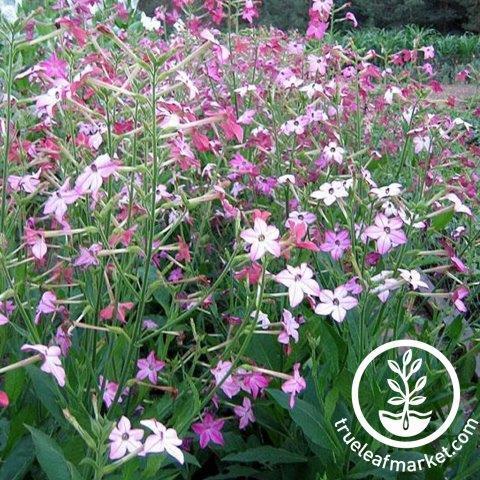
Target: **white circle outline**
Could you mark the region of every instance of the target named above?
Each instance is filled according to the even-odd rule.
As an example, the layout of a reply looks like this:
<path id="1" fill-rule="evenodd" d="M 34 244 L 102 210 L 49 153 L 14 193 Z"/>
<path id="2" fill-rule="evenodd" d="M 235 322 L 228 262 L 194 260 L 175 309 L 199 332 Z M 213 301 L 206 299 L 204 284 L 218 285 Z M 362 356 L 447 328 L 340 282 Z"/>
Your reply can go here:
<path id="1" fill-rule="evenodd" d="M 392 447 L 401 448 L 414 448 L 422 446 L 432 442 L 441 436 L 450 426 L 454 420 L 460 405 L 460 387 L 457 374 L 454 368 L 448 359 L 438 350 L 432 346 L 423 342 L 412 340 L 397 340 L 381 345 L 367 355 L 361 363 L 356 371 L 352 385 L 352 403 L 355 414 L 362 427 L 374 438 L 380 442 Z M 386 437 L 375 430 L 368 422 L 364 416 L 360 406 L 358 392 L 361 379 L 368 365 L 378 356 L 384 352 L 399 347 L 411 347 L 418 348 L 427 352 L 434 356 L 443 364 L 449 375 L 452 383 L 453 393 L 452 407 L 447 417 L 442 425 L 436 431 L 424 438 L 412 441 L 400 441 Z"/>

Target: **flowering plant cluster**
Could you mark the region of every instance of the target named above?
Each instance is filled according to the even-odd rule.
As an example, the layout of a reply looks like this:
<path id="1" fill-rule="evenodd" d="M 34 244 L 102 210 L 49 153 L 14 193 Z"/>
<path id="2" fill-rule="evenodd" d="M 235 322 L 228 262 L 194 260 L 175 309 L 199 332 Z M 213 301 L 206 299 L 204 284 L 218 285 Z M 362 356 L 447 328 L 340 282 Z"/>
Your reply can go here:
<path id="1" fill-rule="evenodd" d="M 12 478 L 8 472 L 41 470 L 47 479 L 162 478 L 221 475 L 217 478 L 267 478 L 267 472 L 295 478 L 301 468 L 310 479 L 320 471 L 338 479 L 349 465 L 347 453 L 335 438 L 330 420 L 334 412 L 350 404 L 349 386 L 358 358 L 385 339 L 409 336 L 447 344 L 465 370 L 466 389 L 475 378 L 475 355 L 467 353 L 478 326 L 472 316 L 478 291 L 478 135 L 480 108 L 472 102 L 454 106 L 433 96 L 440 87 L 427 67 L 421 79 L 413 79 L 404 63 L 432 58 L 434 51 L 426 45 L 379 62 L 379 54 L 335 44 L 327 32 L 342 21 L 356 28 L 356 16 L 329 0 L 312 1 L 309 28 L 303 35 L 251 27 L 261 6 L 256 0 L 216 1 L 171 0 L 148 17 L 129 2 L 58 1 L 29 14 L 19 2 L 2 6 L 2 50 L 4 91 L 1 101 L 2 162 L 0 224 L 0 379 L 2 419 L 0 478 Z"/>

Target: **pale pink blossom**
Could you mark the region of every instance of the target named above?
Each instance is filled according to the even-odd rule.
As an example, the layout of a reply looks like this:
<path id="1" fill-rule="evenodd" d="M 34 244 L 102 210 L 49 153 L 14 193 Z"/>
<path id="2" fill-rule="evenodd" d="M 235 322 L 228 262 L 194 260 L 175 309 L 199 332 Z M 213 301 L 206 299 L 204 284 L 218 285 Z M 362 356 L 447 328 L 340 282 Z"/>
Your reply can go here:
<path id="1" fill-rule="evenodd" d="M 414 148 L 415 153 L 418 154 L 423 151 L 425 150 L 426 152 L 430 153 L 431 149 L 431 140 L 430 138 L 427 134 L 426 136 L 416 136 L 413 138 Z"/>
<path id="2" fill-rule="evenodd" d="M 182 445 L 182 440 L 178 436 L 176 430 L 172 428 L 167 428 L 161 423 L 154 419 L 140 421 L 141 424 L 154 432 L 145 439 L 143 451 L 139 454 L 142 456 L 151 453 L 161 453 L 166 452 L 174 458 L 182 465 L 184 462 L 184 455 L 181 449 L 178 447 Z"/>
<path id="3" fill-rule="evenodd" d="M 41 367 L 41 370 L 52 375 L 56 380 L 59 386 L 63 387 L 65 384 L 65 372 L 62 366 L 60 358 L 61 354 L 61 349 L 57 346 L 52 346 L 48 347 L 43 345 L 32 345 L 26 344 L 21 347 L 21 351 L 37 351 L 42 357 L 43 363 Z"/>
<path id="4" fill-rule="evenodd" d="M 254 222 L 254 228 L 243 231 L 240 235 L 241 237 L 246 243 L 251 245 L 250 250 L 250 259 L 254 261 L 262 258 L 267 251 L 276 257 L 280 256 L 281 250 L 278 240 L 279 235 L 279 231 L 275 226 L 267 225 L 265 221 L 261 218 L 257 217 Z"/>
<path id="5" fill-rule="evenodd" d="M 73 204 L 80 196 L 76 190 L 70 189 L 69 181 L 68 177 L 63 185 L 55 192 L 51 195 L 45 204 L 43 212 L 45 214 L 54 214 L 54 216 L 59 223 L 63 223 L 64 219 L 64 216 L 67 211 L 68 205 Z"/>
<path id="6" fill-rule="evenodd" d="M 312 192 L 311 197 L 318 200 L 322 200 L 327 206 L 331 205 L 340 198 L 348 197 L 348 192 L 345 187 L 344 183 L 339 181 L 334 181 L 331 183 L 325 183 L 320 186 L 319 190 Z"/>
<path id="7" fill-rule="evenodd" d="M 320 302 L 315 309 L 315 313 L 325 316 L 326 315 L 331 315 L 334 320 L 341 323 L 344 319 L 348 310 L 355 308 L 358 304 L 358 299 L 348 295 L 349 292 L 345 286 L 339 286 L 333 291 L 324 289 L 320 293 Z"/>
<path id="8" fill-rule="evenodd" d="M 82 174 L 80 174 L 76 181 L 75 186 L 76 189 L 79 194 L 84 194 L 88 193 L 97 194 L 103 183 L 103 181 L 116 173 L 118 169 L 118 163 L 111 160 L 110 156 L 107 154 L 103 154 L 96 158 L 96 160 L 90 165 L 86 167 Z"/>
<path id="9" fill-rule="evenodd" d="M 296 320 L 294 316 L 288 310 L 284 309 L 282 316 L 282 324 L 283 330 L 278 337 L 278 341 L 283 344 L 288 345 L 291 337 L 297 344 L 299 338 L 298 329 L 300 325 Z"/>
<path id="10" fill-rule="evenodd" d="M 340 165 L 343 161 L 345 150 L 341 147 L 334 141 L 328 143 L 328 145 L 324 147 L 323 152 L 324 157 L 329 161 L 333 161 Z"/>
<path id="11" fill-rule="evenodd" d="M 375 216 L 374 225 L 368 227 L 365 231 L 365 235 L 372 239 L 376 240 L 376 247 L 378 252 L 382 255 L 387 253 L 392 248 L 399 245 L 407 243 L 407 238 L 402 229 L 403 223 L 399 217 L 387 218 L 384 214 L 380 213 Z"/>
<path id="12" fill-rule="evenodd" d="M 43 294 L 39 303 L 36 310 L 35 321 L 36 325 L 40 323 L 40 318 L 42 314 L 48 314 L 53 313 L 57 311 L 57 298 L 54 292 L 47 291 Z"/>
<path id="13" fill-rule="evenodd" d="M 229 361 L 219 361 L 216 367 L 210 370 L 215 379 L 215 385 L 220 385 L 221 384 L 220 388 L 225 394 L 229 398 L 231 398 L 238 394 L 241 389 L 241 386 L 237 378 L 230 374 L 228 374 L 233 364 Z"/>
<path id="14" fill-rule="evenodd" d="M 291 308 L 295 307 L 301 303 L 305 295 L 315 296 L 319 296 L 320 288 L 317 282 L 313 278 L 314 272 L 308 267 L 307 263 L 303 263 L 298 267 L 294 267 L 287 265 L 287 268 L 276 275 L 275 280 L 288 288 L 289 292 L 289 300 Z"/>
<path id="15" fill-rule="evenodd" d="M 139 359 L 137 362 L 138 371 L 136 377 L 137 379 L 142 380 L 148 378 L 153 385 L 157 384 L 158 378 L 158 372 L 162 370 L 165 366 L 165 362 L 157 359 L 154 351 L 151 351 L 147 357 Z"/>
<path id="16" fill-rule="evenodd" d="M 400 275 L 405 281 L 411 285 L 414 290 L 416 290 L 421 287 L 428 289 L 428 285 L 421 279 L 421 275 L 418 271 L 414 270 L 399 269 Z"/>
<path id="17" fill-rule="evenodd" d="M 141 441 L 145 432 L 141 429 L 132 429 L 130 421 L 127 417 L 122 416 L 118 423 L 113 429 L 109 436 L 110 444 L 110 449 L 109 458 L 112 460 L 116 460 L 124 457 L 127 453 L 140 452 L 143 446 Z"/>

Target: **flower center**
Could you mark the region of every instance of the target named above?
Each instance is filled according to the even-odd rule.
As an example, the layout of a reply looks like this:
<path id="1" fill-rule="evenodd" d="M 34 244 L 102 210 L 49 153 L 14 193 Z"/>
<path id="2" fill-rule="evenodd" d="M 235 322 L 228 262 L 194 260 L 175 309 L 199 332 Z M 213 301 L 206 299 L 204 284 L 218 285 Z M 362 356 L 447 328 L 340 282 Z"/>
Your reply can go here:
<path id="1" fill-rule="evenodd" d="M 127 441 L 129 439 L 129 435 L 128 433 L 124 433 L 123 435 L 122 433 L 122 440 Z"/>
<path id="2" fill-rule="evenodd" d="M 336 298 L 333 299 L 333 304 L 336 306 L 338 306 L 340 303 L 338 299 Z"/>
<path id="3" fill-rule="evenodd" d="M 301 281 L 301 277 L 302 278 L 300 274 L 296 274 L 294 278 L 296 282 Z"/>
<path id="4" fill-rule="evenodd" d="M 91 169 L 93 172 L 97 172 L 97 166 L 94 164 L 92 164 L 91 167 Z"/>
<path id="5" fill-rule="evenodd" d="M 391 231 L 390 226 L 389 228 L 388 226 L 384 228 L 385 233 L 390 234 Z"/>
<path id="6" fill-rule="evenodd" d="M 335 245 L 339 246 L 340 245 L 340 241 L 339 240 L 335 240 Z"/>
<path id="7" fill-rule="evenodd" d="M 329 194 L 333 194 L 334 193 L 334 189 L 332 188 L 331 187 L 328 191 Z"/>
<path id="8" fill-rule="evenodd" d="M 262 242 L 265 241 L 265 236 L 262 234 L 261 233 L 258 237 L 258 241 Z"/>

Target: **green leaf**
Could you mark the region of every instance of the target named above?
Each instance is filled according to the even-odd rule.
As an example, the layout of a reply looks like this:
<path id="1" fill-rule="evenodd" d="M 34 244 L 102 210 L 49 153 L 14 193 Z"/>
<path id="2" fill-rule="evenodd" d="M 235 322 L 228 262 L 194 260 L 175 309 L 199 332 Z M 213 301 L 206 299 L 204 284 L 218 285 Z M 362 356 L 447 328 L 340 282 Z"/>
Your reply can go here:
<path id="1" fill-rule="evenodd" d="M 24 369 L 16 369 L 5 374 L 5 386 L 4 384 L 5 392 L 8 394 L 11 405 L 16 404 L 17 401 L 24 389 L 26 373 Z"/>
<path id="2" fill-rule="evenodd" d="M 256 462 L 267 465 L 271 465 L 306 462 L 307 458 L 303 456 L 284 449 L 271 447 L 272 446 L 262 446 L 258 447 L 252 448 L 242 452 L 228 455 L 222 458 L 222 461 L 235 462 L 243 462 L 245 463 Z"/>
<path id="3" fill-rule="evenodd" d="M 312 405 L 301 399 L 297 399 L 294 408 L 290 409 L 288 402 L 288 396 L 279 390 L 267 389 L 268 393 L 276 400 L 279 405 L 288 410 L 291 417 L 295 423 L 312 442 L 319 446 L 327 449 L 331 449 L 333 445 L 328 439 L 328 434 L 322 423 L 323 416 L 319 410 Z"/>
<path id="4" fill-rule="evenodd" d="M 52 416 L 61 424 L 65 424 L 65 422 L 57 396 L 54 388 L 53 379 L 35 366 L 28 366 L 27 369 L 28 374 L 32 382 L 34 391 L 36 396 Z"/>
<path id="5" fill-rule="evenodd" d="M 454 214 L 452 210 L 445 212 L 434 217 L 433 216 L 432 223 L 433 227 L 437 230 L 442 230 L 446 227 L 453 217 L 453 213 Z"/>
<path id="6" fill-rule="evenodd" d="M 50 437 L 44 433 L 28 425 L 27 427 L 31 433 L 35 449 L 36 456 L 41 467 L 49 480 L 72 480 L 71 469 L 62 451 L 56 442 Z"/>
<path id="7" fill-rule="evenodd" d="M 22 479 L 33 461 L 34 455 L 32 440 L 29 436 L 25 436 L 19 441 L 11 451 L 8 457 L 4 461 L 0 469 L 0 480 L 17 480 Z"/>

